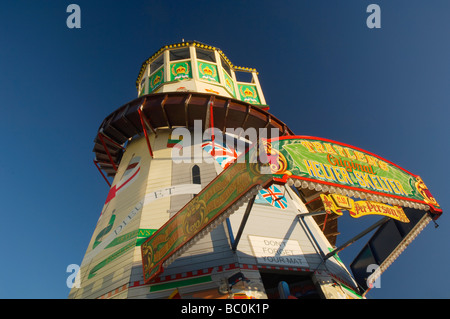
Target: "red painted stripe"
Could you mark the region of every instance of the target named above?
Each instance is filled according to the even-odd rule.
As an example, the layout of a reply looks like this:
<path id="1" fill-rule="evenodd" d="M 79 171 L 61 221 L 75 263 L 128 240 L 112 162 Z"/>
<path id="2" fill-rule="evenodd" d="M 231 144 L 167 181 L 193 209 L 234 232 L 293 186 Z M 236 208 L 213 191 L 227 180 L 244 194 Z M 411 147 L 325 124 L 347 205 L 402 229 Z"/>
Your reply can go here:
<path id="1" fill-rule="evenodd" d="M 123 187 L 137 175 L 140 170 L 141 167 L 139 167 L 135 173 L 127 180 L 122 184 L 121 185 L 118 189 L 117 187 L 117 191 L 118 191 Z"/>

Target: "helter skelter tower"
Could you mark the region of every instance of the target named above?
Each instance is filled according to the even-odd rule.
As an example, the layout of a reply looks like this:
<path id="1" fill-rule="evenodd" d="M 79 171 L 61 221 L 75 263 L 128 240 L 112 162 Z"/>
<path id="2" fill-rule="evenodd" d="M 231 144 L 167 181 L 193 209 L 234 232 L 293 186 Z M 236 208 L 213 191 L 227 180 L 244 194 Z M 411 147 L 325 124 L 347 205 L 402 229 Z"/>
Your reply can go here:
<path id="1" fill-rule="evenodd" d="M 255 69 L 234 66 L 220 49 L 195 41 L 183 42 L 163 47 L 143 63 L 136 84 L 140 96 L 122 106 L 105 118 L 95 139 L 95 164 L 110 188 L 69 298 L 219 298 L 223 299 L 280 298 L 362 298 L 371 285 L 430 221 L 438 218 L 442 212 L 420 177 L 378 156 L 359 148 L 326 139 L 295 135 L 284 123 L 269 112 Z M 377 215 L 380 219 L 368 228 L 336 248 L 338 218 L 344 214 L 354 217 Z M 375 232 L 348 269 L 336 253 L 371 231 Z M 240 81 L 240 73 L 247 73 L 249 81 Z M 114 178 L 111 184 L 106 176 Z"/>

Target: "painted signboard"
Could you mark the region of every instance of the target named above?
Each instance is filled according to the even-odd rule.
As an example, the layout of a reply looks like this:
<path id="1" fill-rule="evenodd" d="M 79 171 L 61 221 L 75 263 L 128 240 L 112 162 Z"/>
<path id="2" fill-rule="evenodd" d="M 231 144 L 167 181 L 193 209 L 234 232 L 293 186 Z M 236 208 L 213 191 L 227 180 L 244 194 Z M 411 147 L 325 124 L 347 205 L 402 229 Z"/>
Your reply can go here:
<path id="1" fill-rule="evenodd" d="M 164 81 L 164 67 L 161 67 L 159 70 L 152 74 L 150 78 L 149 79 L 149 93 L 153 92 L 156 88 L 160 86 Z"/>
<path id="2" fill-rule="evenodd" d="M 306 267 L 307 269 L 309 266 L 297 240 L 278 238 L 265 237 L 249 235 L 248 237 L 255 257 L 256 257 L 258 263 L 263 264 L 267 264 L 277 266 Z"/>
<path id="3" fill-rule="evenodd" d="M 284 179 L 288 177 L 359 191 L 425 204 L 430 206 L 433 211 L 441 213 L 440 207 L 419 176 L 413 174 L 385 159 L 359 148 L 330 140 L 315 137 L 303 136 L 287 136 L 269 142 L 271 156 L 276 157 L 276 164 L 272 166 L 272 171 L 277 178 Z"/>
<path id="4" fill-rule="evenodd" d="M 395 219 L 405 223 L 409 223 L 409 220 L 400 206 L 393 206 L 376 202 L 365 200 L 354 200 L 351 198 L 343 195 L 335 194 L 326 195 L 322 193 L 320 196 L 324 206 L 325 211 L 329 214 L 332 212 L 342 216 L 342 210 L 348 210 L 350 216 L 354 218 L 370 215 L 381 215 Z"/>
<path id="5" fill-rule="evenodd" d="M 185 62 L 182 62 L 172 63 L 170 68 L 171 74 L 171 81 L 182 80 L 192 78 L 192 76 L 191 65 L 189 61 Z"/>
<path id="6" fill-rule="evenodd" d="M 201 80 L 205 80 L 213 82 L 219 83 L 219 79 L 217 71 L 217 66 L 215 65 L 204 62 L 198 62 L 198 67 L 199 77 Z"/>
<path id="7" fill-rule="evenodd" d="M 188 203 L 141 246 L 144 280 L 147 283 L 163 271 L 163 263 L 176 253 L 181 251 L 180 249 L 186 245 L 200 234 L 203 229 L 213 224 L 219 217 L 230 209 L 240 199 L 257 186 L 266 186 L 272 182 L 272 175 L 260 173 L 260 164 L 248 161 L 243 163 L 236 161 L 219 175 L 210 183 L 192 200 Z"/>
<path id="8" fill-rule="evenodd" d="M 261 103 L 259 99 L 258 93 L 255 85 L 242 84 L 238 84 L 238 89 L 240 94 L 240 98 L 241 100 L 251 104 L 259 104 Z"/>

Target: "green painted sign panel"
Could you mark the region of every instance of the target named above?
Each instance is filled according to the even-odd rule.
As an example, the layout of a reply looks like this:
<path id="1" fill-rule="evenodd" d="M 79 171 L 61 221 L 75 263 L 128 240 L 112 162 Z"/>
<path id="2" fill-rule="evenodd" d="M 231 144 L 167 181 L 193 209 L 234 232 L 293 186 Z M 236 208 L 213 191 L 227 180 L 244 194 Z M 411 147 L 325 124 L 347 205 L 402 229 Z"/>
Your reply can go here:
<path id="1" fill-rule="evenodd" d="M 238 83 L 238 87 L 240 98 L 243 101 L 252 104 L 261 104 L 257 90 L 255 85 L 239 84 Z"/>
<path id="2" fill-rule="evenodd" d="M 171 63 L 170 67 L 170 73 L 171 77 L 170 79 L 171 81 L 182 80 L 192 78 L 192 72 L 191 63 L 188 61 L 184 62 Z"/>
<path id="3" fill-rule="evenodd" d="M 149 81 L 149 92 L 147 93 L 151 93 L 152 92 L 161 85 L 164 81 L 164 67 L 161 68 L 150 76 Z"/>
<path id="4" fill-rule="evenodd" d="M 430 205 L 439 210 L 439 206 L 419 176 L 412 174 L 400 167 L 378 156 L 358 148 L 326 139 L 310 137 L 297 137 L 293 136 L 271 141 L 271 147 L 273 155 L 278 154 L 275 176 L 279 177 L 286 176 L 294 176 L 300 179 L 315 181 L 325 184 L 384 195 L 396 198 L 415 201 Z"/>

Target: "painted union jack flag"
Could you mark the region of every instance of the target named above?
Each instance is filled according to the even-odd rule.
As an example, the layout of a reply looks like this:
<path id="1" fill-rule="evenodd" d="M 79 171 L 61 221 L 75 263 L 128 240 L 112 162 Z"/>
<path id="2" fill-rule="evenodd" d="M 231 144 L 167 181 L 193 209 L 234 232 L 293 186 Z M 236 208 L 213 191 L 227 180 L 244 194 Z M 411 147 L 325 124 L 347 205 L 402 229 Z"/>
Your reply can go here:
<path id="1" fill-rule="evenodd" d="M 213 153 L 212 141 L 206 141 L 202 143 L 202 148 L 210 155 L 214 157 L 216 161 L 220 164 L 223 169 L 227 168 L 227 167 L 233 163 L 238 156 L 238 155 L 234 149 L 231 149 L 216 142 L 214 144 L 214 151 Z"/>
<path id="2" fill-rule="evenodd" d="M 273 206 L 278 208 L 283 209 L 287 208 L 287 200 L 283 193 L 277 186 L 273 185 L 268 188 L 269 189 L 264 189 L 260 191 L 260 195 L 268 202 Z"/>

